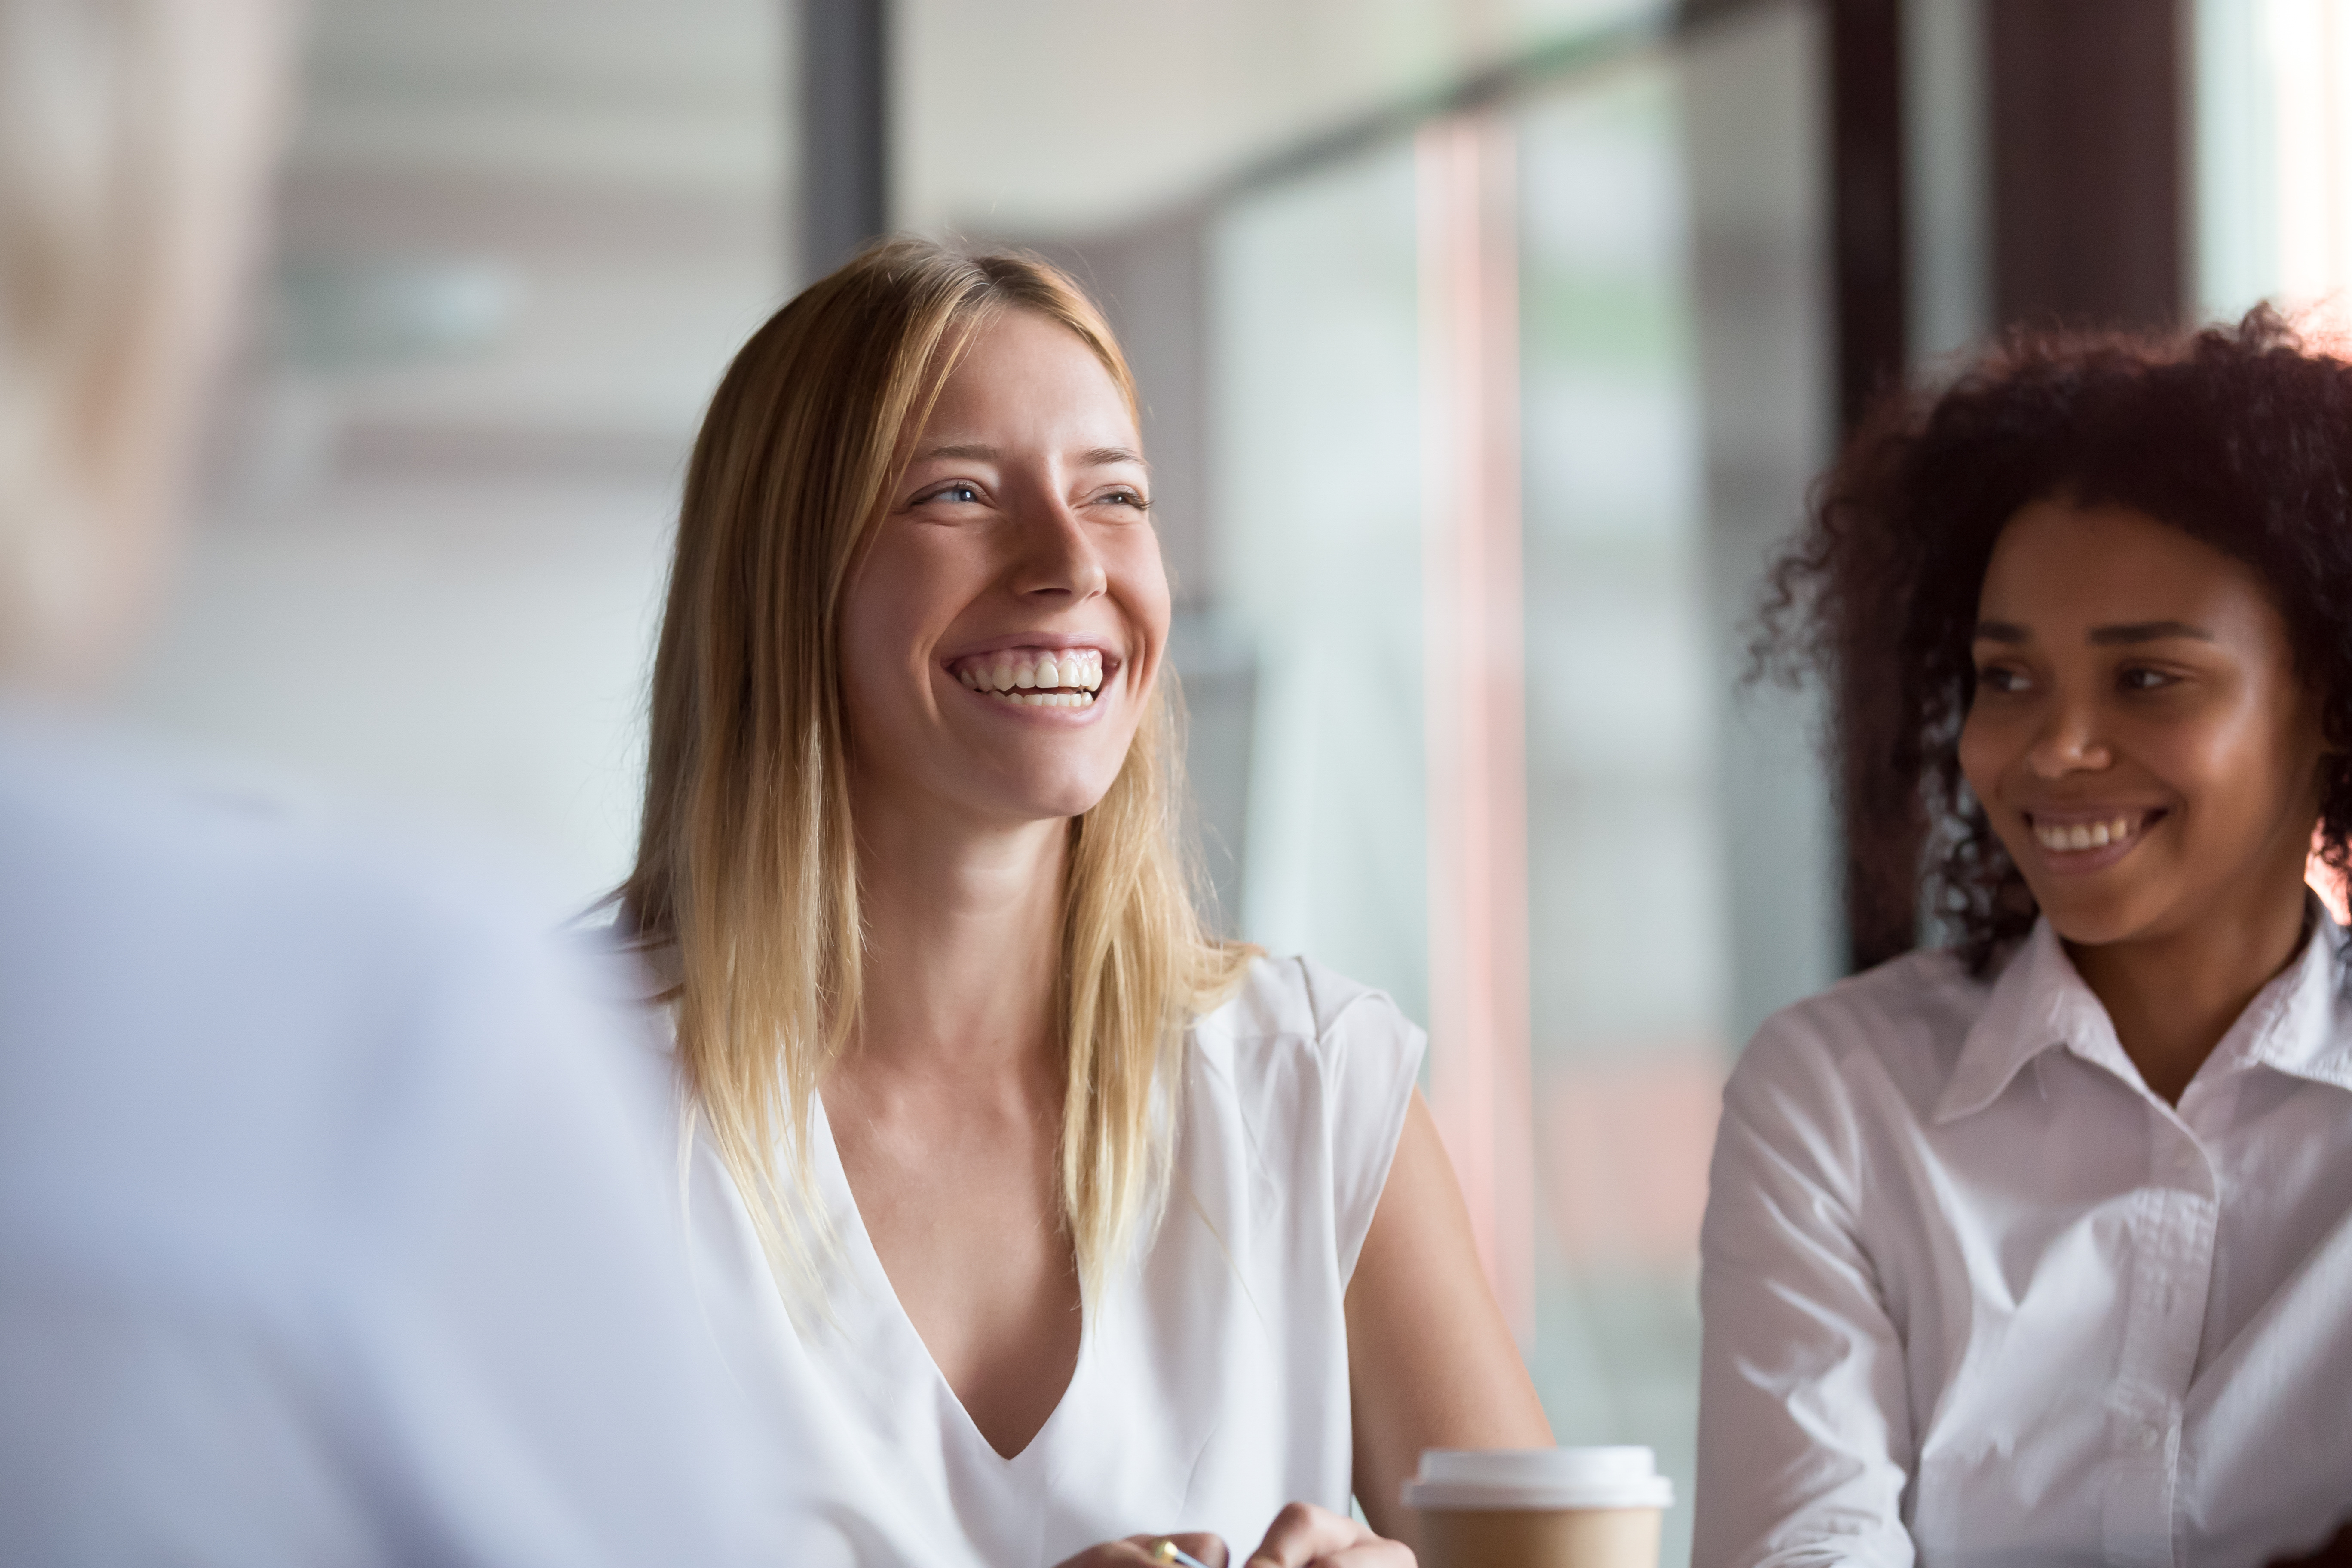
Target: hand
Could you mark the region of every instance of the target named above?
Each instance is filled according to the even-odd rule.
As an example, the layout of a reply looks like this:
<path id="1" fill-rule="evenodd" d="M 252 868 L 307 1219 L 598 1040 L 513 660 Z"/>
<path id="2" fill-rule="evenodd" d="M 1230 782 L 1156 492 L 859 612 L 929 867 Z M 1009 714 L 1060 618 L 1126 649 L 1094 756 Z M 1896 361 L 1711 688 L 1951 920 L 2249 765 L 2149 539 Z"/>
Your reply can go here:
<path id="1" fill-rule="evenodd" d="M 1138 1535 L 1096 1545 L 1059 1564 L 1057 1568 L 1137 1568 L 1149 1563 L 1153 1568 L 1166 1568 L 1165 1561 L 1155 1552 L 1162 1540 L 1173 1542 L 1176 1546 L 1211 1568 L 1228 1568 L 1229 1552 L 1221 1538 L 1202 1531 L 1167 1535 Z"/>
<path id="2" fill-rule="evenodd" d="M 1412 1551 L 1399 1542 L 1383 1539 L 1353 1520 L 1304 1502 L 1292 1502 L 1277 1515 L 1262 1543 L 1249 1558 L 1244 1568 L 1416 1568 Z"/>

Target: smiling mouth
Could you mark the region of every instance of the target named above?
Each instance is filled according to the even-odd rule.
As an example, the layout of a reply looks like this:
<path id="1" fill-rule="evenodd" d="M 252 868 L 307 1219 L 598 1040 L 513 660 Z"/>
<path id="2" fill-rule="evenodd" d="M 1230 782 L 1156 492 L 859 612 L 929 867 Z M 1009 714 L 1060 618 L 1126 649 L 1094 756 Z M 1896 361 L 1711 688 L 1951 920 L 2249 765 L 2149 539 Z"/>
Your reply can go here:
<path id="1" fill-rule="evenodd" d="M 1100 650 L 1082 648 L 1056 649 L 1014 648 L 958 660 L 951 670 L 964 687 L 1002 702 L 1023 707 L 1084 709 L 1092 707 L 1104 680 L 1104 659 Z"/>
<path id="2" fill-rule="evenodd" d="M 2052 821 L 2026 814 L 2029 828 L 2042 849 L 2053 855 L 2075 855 L 2101 849 L 2114 849 L 2135 842 L 2166 813 L 2162 809 L 2142 812 L 2120 812 L 2107 817 L 2061 822 Z"/>

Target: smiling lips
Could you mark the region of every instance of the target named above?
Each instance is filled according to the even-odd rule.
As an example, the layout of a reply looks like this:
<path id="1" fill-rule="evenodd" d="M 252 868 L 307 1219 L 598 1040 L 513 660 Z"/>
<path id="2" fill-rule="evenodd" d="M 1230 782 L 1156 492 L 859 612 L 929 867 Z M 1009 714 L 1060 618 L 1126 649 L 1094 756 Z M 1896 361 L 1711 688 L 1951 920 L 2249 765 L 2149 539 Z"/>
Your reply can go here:
<path id="1" fill-rule="evenodd" d="M 2054 855 L 2072 856 L 2102 849 L 2117 850 L 2136 841 L 2163 813 L 2159 812 L 2119 812 L 2108 816 L 2054 821 L 2028 812 L 2027 820 L 2034 838 L 2043 850 Z"/>
<path id="2" fill-rule="evenodd" d="M 1087 648 L 1048 649 L 1013 648 L 957 660 L 952 672 L 966 688 L 1011 704 L 1026 707 L 1091 708 L 1104 679 L 1102 652 Z"/>

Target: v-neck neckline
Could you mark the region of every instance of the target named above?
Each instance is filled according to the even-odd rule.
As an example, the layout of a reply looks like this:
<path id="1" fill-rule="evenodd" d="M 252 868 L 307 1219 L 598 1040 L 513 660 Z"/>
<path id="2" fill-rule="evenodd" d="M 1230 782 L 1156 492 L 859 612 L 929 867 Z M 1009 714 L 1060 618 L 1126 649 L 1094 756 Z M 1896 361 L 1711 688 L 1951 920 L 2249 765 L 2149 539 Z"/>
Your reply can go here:
<path id="1" fill-rule="evenodd" d="M 811 1125 L 816 1138 L 820 1179 L 830 1187 L 838 1229 L 851 1251 L 851 1262 L 866 1293 L 874 1297 L 888 1321 L 890 1332 L 904 1339 L 937 1397 L 954 1413 L 953 1424 L 980 1452 L 1009 1472 L 1047 1466 L 1048 1440 L 1065 1422 L 1094 1356 L 1095 1304 L 1081 1300 L 1081 1342 L 1069 1375 L 1052 1410 L 1018 1451 L 1006 1456 L 981 1431 L 907 1311 L 866 1228 L 820 1094 L 811 1095 Z"/>

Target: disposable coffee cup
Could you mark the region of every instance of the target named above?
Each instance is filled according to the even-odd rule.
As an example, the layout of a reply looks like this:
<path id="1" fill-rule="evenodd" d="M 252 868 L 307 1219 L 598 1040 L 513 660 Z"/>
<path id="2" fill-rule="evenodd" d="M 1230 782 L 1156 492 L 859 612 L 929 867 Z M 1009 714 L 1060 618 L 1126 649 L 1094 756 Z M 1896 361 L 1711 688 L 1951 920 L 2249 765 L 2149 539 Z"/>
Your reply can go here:
<path id="1" fill-rule="evenodd" d="M 1516 1450 L 1426 1450 L 1416 1476 L 1404 1486 L 1402 1501 L 1420 1514 L 1422 1568 L 1658 1568 L 1663 1512 L 1673 1501 L 1672 1483 L 1656 1472 L 1653 1450 L 1643 1447 L 1598 1447 Z"/>

